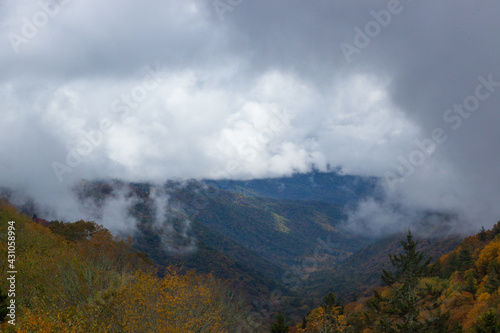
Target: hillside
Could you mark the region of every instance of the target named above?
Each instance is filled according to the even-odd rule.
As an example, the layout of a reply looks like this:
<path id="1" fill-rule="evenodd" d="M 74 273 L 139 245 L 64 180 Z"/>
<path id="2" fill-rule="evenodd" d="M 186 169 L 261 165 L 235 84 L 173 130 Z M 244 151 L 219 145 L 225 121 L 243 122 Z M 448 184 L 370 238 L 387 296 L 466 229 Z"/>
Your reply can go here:
<path id="1" fill-rule="evenodd" d="M 346 231 L 341 225 L 346 218 L 346 206 L 331 202 L 312 200 L 308 189 L 301 188 L 302 181 L 311 177 L 297 176 L 297 191 L 302 199 L 296 200 L 266 196 L 245 195 L 240 192 L 224 190 L 200 181 L 168 181 L 161 186 L 147 183 L 128 183 L 120 181 L 82 181 L 74 190 L 83 207 L 99 218 L 107 207 L 120 210 L 116 224 L 132 221 L 135 226 L 122 236 L 131 236 L 130 248 L 147 255 L 158 272 L 163 277 L 165 268 L 174 266 L 179 273 L 187 274 L 191 269 L 202 275 L 211 274 L 216 278 L 224 280 L 259 312 L 265 311 L 263 322 L 267 322 L 278 307 L 274 307 L 272 311 L 258 309 L 259 304 L 265 304 L 277 291 L 280 296 L 279 307 L 287 316 L 298 320 L 318 305 L 323 296 L 333 291 L 344 303 L 371 295 L 373 289 L 381 285 L 380 270 L 391 268 L 387 253 L 399 252 L 401 235 L 397 234 L 376 239 Z M 462 239 L 456 236 L 446 236 L 448 222 L 453 217 L 435 212 L 427 212 L 414 228 L 422 229 L 419 249 L 437 258 L 455 249 Z M 323 174 L 315 178 L 329 177 L 322 191 L 327 191 L 328 182 L 341 177 Z M 30 214 L 36 211 L 36 203 L 22 206 Z M 45 222 L 37 220 L 53 227 L 61 222 Z M 441 275 L 448 278 L 450 273 L 443 268 Z M 444 235 L 438 238 L 424 237 L 429 234 Z M 338 186 L 331 191 L 339 191 Z"/>
<path id="2" fill-rule="evenodd" d="M 2 233 L 4 239 L 8 220 L 15 220 L 18 233 L 23 235 L 18 251 L 25 258 L 18 270 L 33 272 L 20 278 L 19 285 L 29 284 L 21 293 L 19 305 L 22 326 L 38 331 L 64 330 L 70 325 L 92 331 L 113 331 L 120 325 L 140 325 L 125 320 L 123 316 L 141 318 L 146 315 L 142 311 L 158 311 L 162 299 L 147 309 L 132 310 L 123 304 L 135 302 L 131 295 L 152 295 L 166 283 L 193 290 L 194 294 L 180 294 L 176 296 L 181 305 L 201 318 L 206 318 L 196 309 L 203 306 L 204 299 L 215 307 L 207 320 L 211 328 L 220 326 L 220 332 L 237 331 L 249 325 L 248 332 L 257 332 L 267 326 L 273 314 L 279 309 L 297 323 L 306 314 L 307 321 L 326 320 L 324 309 L 337 309 L 327 318 L 341 320 L 345 327 L 356 323 L 350 332 L 360 332 L 374 324 L 360 319 L 370 315 L 369 304 L 373 303 L 373 289 L 387 295 L 389 287 L 381 287 L 380 272 L 392 268 L 387 254 L 400 252 L 403 234 L 395 234 L 374 240 L 347 233 L 338 227 L 345 217 L 343 207 L 333 203 L 310 200 L 296 200 L 249 196 L 214 188 L 198 181 L 168 182 L 161 188 L 147 183 L 102 182 L 82 182 L 75 190 L 82 203 L 99 214 L 101 208 L 123 196 L 129 199 L 126 214 L 136 222 L 137 226 L 129 241 L 122 240 L 94 222 L 66 223 L 27 217 L 5 202 L 1 203 Z M 418 237 L 418 250 L 435 258 L 434 271 L 430 281 L 441 293 L 442 320 L 455 320 L 468 333 L 477 322 L 472 316 L 483 316 L 500 299 L 497 261 L 500 225 L 464 240 L 457 236 L 445 236 L 438 238 Z M 418 225 L 427 226 L 425 234 L 444 232 L 449 216 L 430 212 Z M 332 291 L 347 306 L 335 305 L 317 308 L 321 299 Z M 191 321 L 185 314 L 173 312 L 182 327 L 201 325 L 199 320 Z M 195 293 L 203 291 L 194 285 L 212 289 L 216 294 L 201 296 Z M 277 292 L 279 296 L 277 303 L 267 310 L 264 306 Z M 245 313 L 257 314 L 258 321 L 249 323 L 244 320 Z M 46 269 L 55 272 L 50 287 L 43 287 L 47 284 Z M 234 307 L 226 316 L 216 312 L 228 306 Z M 117 307 L 126 309 L 112 317 L 108 314 Z M 31 269 L 40 262 L 44 269 Z M 325 248 L 318 246 L 324 241 L 330 245 Z M 225 280 L 230 288 L 215 279 Z M 136 291 L 139 283 L 147 286 Z M 200 303 L 188 300 L 200 297 Z M 0 286 L 4 291 L 7 286 L 5 281 Z M 82 319 L 89 310 L 90 318 Z M 235 292 L 242 296 L 235 300 Z M 1 250 L 6 252 L 6 242 Z"/>
<path id="3" fill-rule="evenodd" d="M 248 309 L 223 283 L 211 277 L 192 274 L 182 274 L 171 268 L 162 271 L 161 278 L 157 277 L 154 266 L 145 256 L 132 250 L 130 242 L 112 236 L 110 232 L 92 222 L 63 223 L 43 221 L 36 222 L 22 214 L 3 200 L 0 204 L 0 256 L 7 258 L 7 234 L 11 241 L 15 236 L 15 255 L 10 262 L 0 260 L 1 277 L 0 286 L 2 296 L 9 289 L 9 305 L 14 300 L 15 310 L 10 310 L 5 322 L 0 324 L 1 332 L 173 332 L 187 332 L 191 331 L 220 332 L 259 331 L 245 320 Z M 6 273 L 13 269 L 17 272 L 7 278 Z"/>
<path id="4" fill-rule="evenodd" d="M 214 188 L 201 182 L 193 181 L 182 183 L 170 181 L 161 188 L 154 187 L 150 184 L 127 184 L 119 182 L 83 182 L 76 191 L 84 205 L 91 203 L 98 208 L 115 199 L 119 192 L 125 190 L 128 197 L 134 198 L 134 204 L 129 207 L 128 214 L 137 221 L 137 231 L 133 237 L 135 247 L 147 253 L 160 265 L 175 263 L 204 272 L 214 271 L 221 277 L 231 277 L 243 287 L 241 281 L 254 280 L 252 288 L 263 290 L 277 288 L 285 269 L 298 264 L 313 255 L 315 250 L 322 241 L 333 245 L 328 249 L 327 258 L 322 264 L 331 267 L 368 244 L 370 240 L 358 236 L 352 237 L 336 227 L 345 218 L 343 207 L 335 204 L 315 201 L 300 201 L 247 196 Z M 163 197 L 168 198 L 169 208 L 158 217 L 158 191 Z M 190 253 L 178 253 L 185 250 L 189 251 L 190 246 L 196 246 L 197 251 Z M 189 221 L 189 231 L 184 230 L 186 221 Z M 193 209 L 198 202 L 202 202 L 199 209 Z M 168 240 L 164 237 L 168 230 Z M 163 246 L 168 243 L 167 249 Z M 196 245 L 190 243 L 195 241 Z"/>
<path id="5" fill-rule="evenodd" d="M 400 240 L 405 236 L 401 233 L 384 237 L 369 245 L 351 256 L 332 270 L 318 272 L 312 275 L 307 289 L 307 293 L 316 295 L 319 299 L 330 292 L 335 293 L 341 299 L 348 302 L 355 298 L 370 295 L 374 288 L 383 284 L 379 273 L 384 269 L 388 270 L 392 267 L 387 253 L 398 253 L 401 248 Z M 441 256 L 448 253 L 456 248 L 463 239 L 458 236 L 450 236 L 441 238 L 416 238 L 420 241 L 418 249 L 438 260 Z"/>
<path id="6" fill-rule="evenodd" d="M 266 197 L 278 199 L 303 200 L 309 200 L 327 202 L 342 205 L 347 205 L 352 204 L 377 192 L 378 179 L 374 177 L 364 177 L 349 175 L 343 175 L 337 172 L 316 172 L 318 171 L 305 174 L 298 174 L 288 177 L 260 179 L 255 179 L 244 181 L 227 179 L 218 181 L 210 180 L 204 181 L 210 185 L 231 192 L 242 194 L 246 196 L 262 197 Z"/>
<path id="7" fill-rule="evenodd" d="M 364 297 L 343 306 L 336 302 L 333 293 L 325 298 L 321 306 L 311 311 L 302 323 L 292 328 L 291 332 L 318 332 L 318 330 L 341 332 L 365 333 L 370 332 L 393 331 L 393 327 L 421 327 L 416 331 L 435 332 L 468 332 L 472 333 L 500 331 L 500 221 L 490 230 L 483 230 L 476 235 L 467 237 L 452 251 L 439 257 L 413 285 L 411 300 L 405 298 L 405 303 L 397 303 L 399 295 L 406 286 L 398 283 L 375 288 L 373 296 Z M 423 256 L 416 261 L 408 262 L 399 269 L 408 269 L 406 274 L 413 274 L 417 271 L 409 267 L 414 267 L 418 261 L 428 258 L 431 249 L 425 240 L 419 240 L 416 249 Z M 379 248 L 394 254 L 408 254 L 408 241 L 403 249 L 400 245 L 394 248 L 392 237 L 370 247 L 375 249 Z M 418 314 L 411 322 L 401 315 L 412 313 Z M 374 265 L 369 271 L 381 275 L 382 269 L 377 270 Z M 388 265 L 388 271 L 397 273 L 392 266 Z M 394 308 L 390 304 L 399 304 L 400 308 Z M 436 248 L 441 250 L 442 246 Z"/>

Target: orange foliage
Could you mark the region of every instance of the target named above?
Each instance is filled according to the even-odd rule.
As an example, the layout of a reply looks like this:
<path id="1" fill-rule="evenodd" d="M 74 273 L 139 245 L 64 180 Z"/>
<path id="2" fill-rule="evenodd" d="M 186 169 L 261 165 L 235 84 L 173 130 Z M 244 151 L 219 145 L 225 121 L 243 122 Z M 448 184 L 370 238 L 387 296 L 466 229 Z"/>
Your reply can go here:
<path id="1" fill-rule="evenodd" d="M 483 274 L 487 274 L 488 270 L 488 266 L 489 266 L 491 262 L 495 261 L 500 264 L 499 256 L 500 246 L 500 238 L 495 238 L 488 244 L 485 247 L 481 252 L 476 262 L 476 267 L 479 273 Z"/>
<path id="2" fill-rule="evenodd" d="M 20 214 L 10 205 L 0 202 L 0 238 L 5 239 L 7 221 L 16 220 L 16 269 L 20 272 L 16 277 L 16 326 L 0 324 L 1 332 L 60 332 L 64 333 L 115 332 L 234 332 L 244 324 L 245 310 L 242 303 L 236 301 L 226 286 L 209 276 L 202 277 L 192 274 L 181 275 L 172 269 L 166 270 L 164 278 L 158 278 L 151 264 L 141 256 L 132 251 L 130 241 L 117 238 L 104 228 L 93 223 L 80 221 L 74 225 L 57 224 L 57 235 L 48 228 Z M 7 270 L 6 260 L 0 260 L 1 290 L 8 290 L 5 274 Z M 6 242 L 0 242 L 0 256 L 6 257 Z"/>

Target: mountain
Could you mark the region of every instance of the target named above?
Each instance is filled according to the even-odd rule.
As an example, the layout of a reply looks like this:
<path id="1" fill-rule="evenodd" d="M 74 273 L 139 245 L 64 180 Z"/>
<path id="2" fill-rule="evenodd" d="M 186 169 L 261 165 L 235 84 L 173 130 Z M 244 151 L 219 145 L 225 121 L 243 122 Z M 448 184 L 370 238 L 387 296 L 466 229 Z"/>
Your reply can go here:
<path id="1" fill-rule="evenodd" d="M 18 211 L 6 201 L 0 199 L 0 252 L 3 258 L 0 262 L 0 332 L 72 332 L 76 333 L 95 332 L 212 332 L 215 326 L 218 332 L 265 332 L 247 319 L 250 309 L 225 283 L 210 276 L 190 273 L 184 274 L 172 268 L 161 271 L 161 277 L 157 276 L 158 269 L 141 253 L 134 251 L 129 241 L 115 237 L 106 229 L 93 222 L 79 221 L 72 223 L 49 222 L 38 219 L 34 220 Z M 9 258 L 7 259 L 7 243 L 9 243 Z"/>
<path id="2" fill-rule="evenodd" d="M 370 293 L 343 306 L 338 301 L 334 294 L 329 294 L 321 305 L 310 311 L 300 324 L 292 328 L 292 332 L 305 333 L 322 331 L 351 332 L 355 333 L 387 331 L 450 332 L 456 333 L 467 332 L 500 332 L 500 318 L 498 310 L 500 306 L 500 221 L 490 230 L 482 229 L 478 234 L 467 237 L 459 242 L 450 252 L 440 256 L 437 255 L 457 240 L 450 237 L 436 241 L 419 239 L 416 251 L 423 256 L 410 256 L 408 237 L 404 248 L 396 245 L 396 239 L 390 237 L 383 239 L 351 257 L 349 265 L 339 266 L 339 270 L 351 269 L 344 272 L 352 277 L 363 270 L 355 268 L 360 264 L 371 273 L 380 276 L 383 265 L 379 262 L 367 267 L 366 261 L 378 257 L 375 253 L 390 253 L 398 257 L 398 271 L 402 274 L 384 275 L 391 281 L 395 276 L 406 283 L 396 282 L 386 286 L 373 288 Z M 430 255 L 436 255 L 433 263 L 424 271 L 416 269 L 419 263 L 425 265 L 425 260 Z M 388 264 L 389 271 L 394 272 L 396 268 Z M 413 283 L 409 282 L 408 276 L 416 279 Z M 404 240 L 404 235 L 400 235 L 399 240 Z M 401 295 L 412 295 L 405 298 Z"/>
<path id="3" fill-rule="evenodd" d="M 382 238 L 367 246 L 341 263 L 332 270 L 327 270 L 314 273 L 310 279 L 310 283 L 307 287 L 307 292 L 311 295 L 316 295 L 317 298 L 321 298 L 331 292 L 335 293 L 341 300 L 348 301 L 358 297 L 370 295 L 374 288 L 383 284 L 379 273 L 384 269 L 389 271 L 392 267 L 387 253 L 398 253 L 401 249 L 400 241 L 404 238 L 404 233 L 397 233 Z M 423 252 L 437 260 L 443 255 L 448 253 L 456 248 L 461 242 L 463 238 L 456 235 L 451 236 L 430 238 L 416 238 L 419 242 L 418 250 Z"/>
<path id="4" fill-rule="evenodd" d="M 289 177 L 245 180 L 233 180 L 229 179 L 221 180 L 205 180 L 206 184 L 231 192 L 240 193 L 246 196 L 296 200 L 310 200 L 334 203 L 340 205 L 346 205 L 353 204 L 362 199 L 378 193 L 378 178 L 374 177 L 365 177 L 349 175 L 343 175 L 337 172 L 320 172 L 316 171 L 305 174 L 295 174 Z"/>
<path id="5" fill-rule="evenodd" d="M 210 186 L 203 182 L 191 180 L 184 183 L 170 181 L 161 187 L 140 183 L 129 184 L 117 181 L 99 182 L 82 182 L 76 191 L 83 205 L 92 206 L 98 211 L 108 203 L 123 195 L 133 202 L 128 208 L 128 214 L 137 221 L 137 229 L 133 237 L 135 248 L 148 254 L 160 266 L 174 264 L 203 273 L 213 272 L 216 276 L 230 281 L 235 287 L 244 289 L 247 294 L 261 296 L 277 289 L 289 294 L 289 287 L 282 284 L 287 271 L 314 257 L 319 245 L 330 244 L 318 269 L 332 267 L 369 243 L 370 239 L 347 234 L 339 227 L 345 216 L 344 207 L 337 204 L 326 202 L 252 197 Z"/>
<path id="6" fill-rule="evenodd" d="M 163 185 L 144 183 L 129 183 L 117 180 L 95 181 L 83 181 L 75 187 L 75 194 L 84 208 L 97 219 L 113 215 L 113 225 L 129 225 L 128 232 L 122 236 L 131 236 L 133 248 L 151 258 L 161 275 L 165 267 L 173 265 L 183 272 L 194 270 L 200 274 L 211 274 L 226 281 L 235 289 L 246 295 L 249 300 L 263 302 L 277 291 L 281 295 L 280 306 L 287 315 L 304 316 L 327 292 L 334 291 L 344 300 L 349 300 L 353 294 L 362 295 L 370 292 L 372 288 L 380 284 L 379 271 L 389 265 L 387 253 L 398 251 L 400 234 L 378 239 L 354 233 L 343 228 L 347 210 L 359 200 L 377 195 L 377 179 L 316 172 L 305 175 L 295 175 L 289 178 L 217 182 L 209 180 L 166 181 Z M 461 239 L 451 236 L 437 238 L 422 237 L 422 248 L 437 257 L 452 250 Z M 443 214 L 428 213 L 428 217 L 423 218 L 418 228 L 427 230 L 429 235 L 445 234 L 449 217 Z M 36 211 L 36 203 L 22 206 L 32 216 Z"/>
<path id="7" fill-rule="evenodd" d="M 381 270 L 394 270 L 386 254 L 401 253 L 403 234 L 396 234 L 358 244 L 363 238 L 346 234 L 336 227 L 343 216 L 341 207 L 333 203 L 245 196 L 211 187 L 202 182 L 168 183 L 161 187 L 148 184 L 109 181 L 82 183 L 76 191 L 82 202 L 97 213 L 111 201 L 128 198 L 128 213 L 138 224 L 131 241 L 121 239 L 93 222 L 63 223 L 20 215 L 13 206 L 0 199 L 0 239 L 7 239 L 8 231 L 16 233 L 16 267 L 25 274 L 17 274 L 19 289 L 18 301 L 19 321 L 27 331 L 60 331 L 77 327 L 77 332 L 135 330 L 146 327 L 160 331 L 174 321 L 184 331 L 203 330 L 204 325 L 223 325 L 227 331 L 239 331 L 244 324 L 247 331 L 258 332 L 265 331 L 278 307 L 289 318 L 296 318 L 292 332 L 316 332 L 320 327 L 341 332 L 366 332 L 379 324 L 382 315 L 398 324 L 398 319 L 378 305 L 392 295 L 393 286 L 380 286 Z M 426 331 L 475 332 L 500 328 L 500 277 L 500 224 L 464 239 L 452 235 L 430 238 L 425 234 L 441 232 L 451 217 L 444 214 L 429 214 L 418 224 L 429 228 L 418 238 L 417 250 L 435 258 L 431 274 L 420 279 L 419 296 L 426 300 L 420 320 L 428 319 L 441 329 Z M 318 258 L 313 240 L 321 231 L 337 243 Z M 150 314 L 166 319 L 140 322 Z M 275 256 L 270 255 L 279 246 L 286 250 Z M 294 259 L 288 256 L 302 251 L 306 254 Z M 4 275 L 1 291 L 9 289 Z M 300 281 L 298 289 L 285 280 Z M 260 231 L 265 241 L 255 243 Z M 357 293 L 354 301 L 343 306 L 338 301 L 348 302 Z M 241 293 L 252 306 L 237 298 Z M 310 231 L 299 233 L 304 226 L 311 226 Z M 228 282 L 232 289 L 210 275 Z M 185 209 L 196 201 L 195 210 Z M 7 323 L 0 323 L 0 328 L 7 329 Z M 297 242 L 287 245 L 287 238 Z M 299 271 L 299 278 L 289 274 Z M 296 325 L 304 315 L 304 323 Z"/>

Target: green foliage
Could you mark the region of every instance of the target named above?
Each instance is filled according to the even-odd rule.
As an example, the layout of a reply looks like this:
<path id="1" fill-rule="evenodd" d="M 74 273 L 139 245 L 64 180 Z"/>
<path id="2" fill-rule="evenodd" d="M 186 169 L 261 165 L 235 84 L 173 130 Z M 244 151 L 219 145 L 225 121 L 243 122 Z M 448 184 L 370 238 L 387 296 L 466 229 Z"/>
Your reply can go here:
<path id="1" fill-rule="evenodd" d="M 478 319 L 475 324 L 473 328 L 474 328 L 476 333 L 500 333 L 500 320 L 495 309 L 491 308 L 485 313 L 480 317 Z"/>
<path id="2" fill-rule="evenodd" d="M 469 292 L 474 296 L 476 293 L 478 289 L 477 284 L 476 271 L 473 269 L 468 269 L 464 274 L 464 278 L 466 282 L 465 287 L 464 285 L 463 290 Z"/>
<path id="3" fill-rule="evenodd" d="M 382 284 L 380 272 L 384 269 L 389 270 L 393 267 L 387 254 L 399 251 L 400 247 L 400 242 L 402 235 L 396 234 L 378 240 L 352 255 L 332 270 L 315 273 L 309 278 L 310 284 L 307 288 L 307 293 L 314 295 L 319 298 L 331 291 L 335 293 L 339 298 L 346 302 L 351 301 L 354 294 L 361 298 L 363 294 L 370 294 L 373 289 Z M 418 250 L 438 258 L 447 253 L 456 249 L 462 240 L 461 237 L 453 236 L 441 238 L 419 239 Z"/>
<path id="4" fill-rule="evenodd" d="M 304 329 L 307 327 L 307 318 L 305 316 L 302 318 L 301 325 L 300 323 L 299 328 Z"/>
<path id="5" fill-rule="evenodd" d="M 500 285 L 500 281 L 498 273 L 499 267 L 499 265 L 497 261 L 493 261 L 489 263 L 488 268 L 488 272 L 484 286 L 484 291 L 485 291 L 491 294 L 492 293 L 496 291 Z"/>
<path id="6" fill-rule="evenodd" d="M 485 242 L 487 238 L 486 230 L 485 229 L 483 225 L 481 228 L 481 230 L 479 234 L 479 239 L 481 242 Z"/>
<path id="7" fill-rule="evenodd" d="M 253 298 L 267 297 L 273 290 L 283 291 L 283 311 L 294 309 L 289 303 L 292 297 L 300 297 L 297 315 L 302 315 L 311 307 L 307 304 L 314 302 L 312 296 L 303 297 L 299 294 L 295 294 L 289 289 L 298 284 L 305 285 L 308 281 L 297 274 L 310 274 L 315 269 L 330 269 L 369 242 L 366 238 L 348 235 L 343 231 L 337 230 L 337 226 L 344 217 L 343 207 L 336 204 L 314 201 L 298 201 L 248 196 L 211 187 L 197 181 L 189 181 L 181 185 L 171 180 L 161 189 L 169 195 L 171 202 L 184 209 L 176 214 L 177 218 L 190 219 L 190 234 L 196 241 L 196 251 L 182 255 L 172 255 L 165 246 L 158 224 L 155 203 L 150 196 L 151 186 L 147 184 L 120 184 L 131 188 L 131 195 L 138 199 L 129 212 L 138 222 L 138 231 L 133 237 L 134 248 L 149 255 L 161 268 L 172 264 L 182 269 L 193 269 L 202 274 L 213 272 L 216 277 L 226 280 L 235 288 L 243 291 Z M 114 195 L 113 188 L 117 184 L 89 183 L 82 184 L 79 192 L 82 200 L 93 201 L 98 206 Z M 304 262 L 310 263 L 312 258 L 314 267 L 306 272 L 301 268 Z M 293 271 L 294 276 L 283 278 L 286 271 Z M 320 245 L 326 243 L 331 246 L 317 250 Z M 316 260 L 314 255 L 319 256 L 322 260 Z"/>
<path id="8" fill-rule="evenodd" d="M 474 267 L 474 262 L 473 253 L 470 246 L 468 244 L 464 244 L 462 247 L 461 245 L 458 255 L 457 259 L 458 265 L 457 269 L 462 271 L 467 270 L 473 267 Z"/>
<path id="9" fill-rule="evenodd" d="M 276 315 L 275 320 L 275 322 L 271 325 L 270 332 L 273 333 L 288 333 L 289 331 L 289 325 L 286 324 L 286 321 L 284 315 L 280 312 Z"/>
<path id="10" fill-rule="evenodd" d="M 439 306 L 436 302 L 438 294 L 430 284 L 419 285 L 422 278 L 430 276 L 430 270 L 429 265 L 432 258 L 426 258 L 424 253 L 417 250 L 418 242 L 414 241 L 410 230 L 405 241 L 401 241 L 403 252 L 396 255 L 389 254 L 390 260 L 395 269 L 395 272 L 382 271 L 381 279 L 390 287 L 389 291 L 384 296 L 376 292 L 374 301 L 369 304 L 376 327 L 385 332 L 428 332 L 431 327 L 440 326 L 443 320 L 439 314 L 433 314 L 429 319 L 422 319 L 420 314 L 424 311 L 431 312 Z"/>
<path id="11" fill-rule="evenodd" d="M 431 261 L 431 258 L 425 258 L 425 254 L 423 252 L 417 251 L 417 247 L 418 241 L 414 241 L 410 230 L 407 236 L 407 241 L 400 241 L 403 248 L 403 252 L 396 255 L 388 253 L 392 265 L 396 268 L 395 273 L 389 272 L 383 269 L 381 277 L 384 283 L 390 286 L 394 285 L 397 282 L 402 284 L 402 291 L 406 293 L 416 288 L 419 278 L 425 277 L 430 275 L 429 265 Z"/>
<path id="12" fill-rule="evenodd" d="M 322 305 L 325 310 L 325 312 L 331 312 L 335 309 L 340 309 L 339 314 L 342 314 L 342 309 L 341 305 L 339 301 L 338 302 L 334 293 L 330 292 L 324 298 L 323 305 Z"/>
<path id="13" fill-rule="evenodd" d="M 57 234 L 62 236 L 66 239 L 73 242 L 89 239 L 98 231 L 105 229 L 99 225 L 92 221 L 86 221 L 80 220 L 73 223 L 66 223 L 58 221 L 54 221 L 50 223 L 49 228 L 54 234 Z"/>

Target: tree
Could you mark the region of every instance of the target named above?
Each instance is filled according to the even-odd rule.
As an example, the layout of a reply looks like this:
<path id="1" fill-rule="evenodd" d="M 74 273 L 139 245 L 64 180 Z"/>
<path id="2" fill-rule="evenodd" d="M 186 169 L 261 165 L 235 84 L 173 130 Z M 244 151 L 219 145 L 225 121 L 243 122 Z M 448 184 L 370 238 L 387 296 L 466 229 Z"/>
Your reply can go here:
<path id="1" fill-rule="evenodd" d="M 330 292 L 324 299 L 323 305 L 311 311 L 298 328 L 296 332 L 303 333 L 315 333 L 346 332 L 347 322 L 347 317 L 343 313 L 343 308 L 337 300 L 334 294 Z"/>
<path id="2" fill-rule="evenodd" d="M 275 322 L 271 325 L 271 329 L 270 332 L 273 333 L 288 333 L 289 331 L 289 327 L 286 323 L 284 315 L 280 312 L 276 315 Z"/>
<path id="3" fill-rule="evenodd" d="M 400 241 L 404 252 L 397 254 L 389 254 L 390 261 L 395 268 L 395 272 L 382 271 L 381 278 L 388 287 L 384 293 L 375 292 L 374 300 L 368 303 L 372 316 L 372 321 L 378 329 L 384 332 L 413 332 L 440 331 L 440 326 L 445 325 L 442 314 L 436 315 L 435 311 L 438 307 L 437 300 L 439 293 L 430 283 L 422 283 L 422 279 L 430 276 L 431 272 L 430 266 L 431 258 L 426 258 L 423 252 L 417 251 L 418 241 L 413 241 L 413 236 L 409 230 L 405 241 Z M 422 318 L 422 312 L 426 313 L 426 319 Z"/>
<path id="4" fill-rule="evenodd" d="M 497 262 L 498 261 L 493 261 L 489 263 L 488 267 L 488 271 L 484 285 L 484 291 L 488 292 L 490 294 L 494 292 L 499 288 L 500 284 L 500 280 L 497 271 L 498 273 L 499 266 Z"/>
<path id="5" fill-rule="evenodd" d="M 474 263 L 473 252 L 469 246 L 465 244 L 463 244 L 460 248 L 457 260 L 459 265 L 459 270 L 464 271 L 465 271 L 473 267 L 474 267 Z"/>
<path id="6" fill-rule="evenodd" d="M 481 230 L 479 234 L 479 238 L 481 242 L 485 242 L 487 238 L 487 236 L 484 226 L 483 227 L 482 225 Z"/>
<path id="7" fill-rule="evenodd" d="M 477 291 L 477 282 L 476 273 L 474 269 L 468 269 L 464 274 L 464 278 L 466 282 L 466 283 L 463 290 L 471 293 L 472 294 L 474 299 L 475 299 L 475 295 Z"/>
<path id="8" fill-rule="evenodd" d="M 475 332 L 478 333 L 496 333 L 500 332 L 500 321 L 498 317 L 497 313 L 495 309 L 491 308 L 491 309 L 480 317 L 479 317 L 474 326 Z"/>
<path id="9" fill-rule="evenodd" d="M 324 297 L 324 301 L 322 305 L 326 312 L 331 312 L 335 310 L 337 310 L 341 315 L 342 313 L 342 308 L 340 302 L 337 301 L 334 293 L 330 292 L 327 296 Z"/>
<path id="10" fill-rule="evenodd" d="M 305 316 L 304 316 L 300 325 L 301 330 L 302 329 L 305 329 L 307 326 L 307 320 Z"/>

